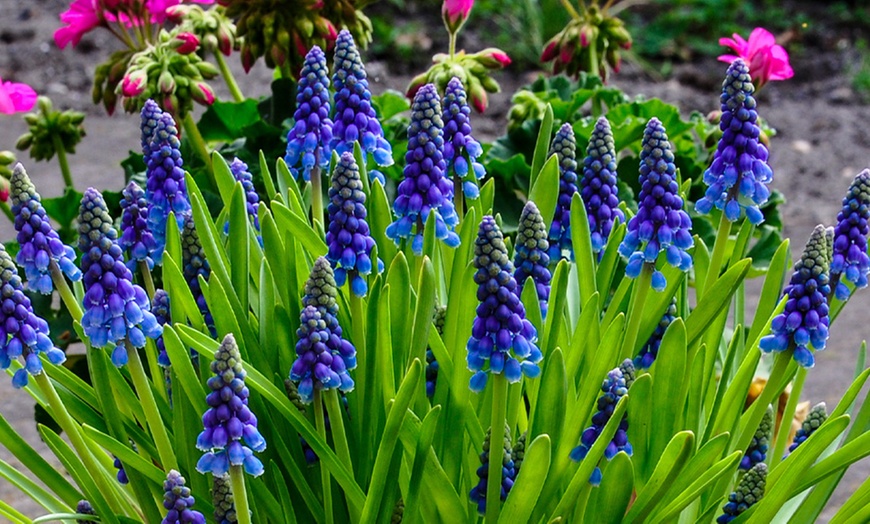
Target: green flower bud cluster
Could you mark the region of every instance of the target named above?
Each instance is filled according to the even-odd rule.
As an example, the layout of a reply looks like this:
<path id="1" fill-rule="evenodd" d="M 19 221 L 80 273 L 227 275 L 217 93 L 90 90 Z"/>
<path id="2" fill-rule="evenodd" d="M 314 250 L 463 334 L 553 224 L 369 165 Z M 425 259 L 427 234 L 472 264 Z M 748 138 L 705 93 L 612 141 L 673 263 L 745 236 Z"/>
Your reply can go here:
<path id="1" fill-rule="evenodd" d="M 170 20 L 176 23 L 178 31 L 195 35 L 204 49 L 213 53 L 220 52 L 228 57 L 237 43 L 236 36 L 236 26 L 227 16 L 224 8 L 219 6 L 209 9 L 204 9 L 198 4 L 180 4 L 171 8 L 168 13 Z"/>
<path id="2" fill-rule="evenodd" d="M 632 43 L 632 39 L 623 21 L 611 15 L 594 3 L 580 13 L 574 13 L 571 20 L 563 30 L 555 35 L 547 44 L 541 56 L 543 62 L 554 61 L 554 73 L 564 72 L 575 77 L 584 72 L 599 76 L 605 80 L 607 76 L 607 64 L 615 72 L 619 72 L 621 62 L 620 49 L 629 49 Z"/>
<path id="3" fill-rule="evenodd" d="M 0 177 L 8 180 L 12 174 L 12 167 L 16 162 L 16 158 L 14 153 L 3 149 L 0 153 Z M 2 187 L 6 189 L 8 199 L 8 196 L 9 185 L 7 181 Z M 5 198 L 0 198 L 0 200 L 5 200 Z"/>
<path id="4" fill-rule="evenodd" d="M 511 99 L 511 108 L 508 114 L 508 134 L 517 130 L 527 121 L 538 121 L 543 119 L 547 107 L 547 103 L 530 90 L 522 89 L 514 94 Z"/>
<path id="5" fill-rule="evenodd" d="M 132 57 L 136 51 L 129 49 L 125 49 L 112 53 L 106 61 L 98 65 L 95 71 L 94 82 L 92 90 L 92 102 L 96 105 L 102 103 L 109 115 L 113 114 L 116 108 L 119 96 L 117 90 L 125 76 Z"/>
<path id="6" fill-rule="evenodd" d="M 479 113 L 483 113 L 488 105 L 488 98 L 487 93 L 496 93 L 500 91 L 500 86 L 490 75 L 493 71 L 502 69 L 512 62 L 506 53 L 496 48 L 488 48 L 473 54 L 468 54 L 464 51 L 458 51 L 452 56 L 443 53 L 439 53 L 433 56 L 433 64 L 429 70 L 412 79 L 406 93 L 409 98 L 413 98 L 417 91 L 424 85 L 431 83 L 435 85 L 439 93 L 444 93 L 449 82 L 453 77 L 457 77 L 465 88 L 467 94 L 471 104 Z"/>
<path id="7" fill-rule="evenodd" d="M 29 131 L 19 137 L 16 147 L 21 151 L 29 150 L 31 157 L 38 161 L 42 160 L 47 161 L 51 159 L 56 152 L 56 140 L 66 153 L 75 154 L 75 147 L 85 134 L 82 124 L 85 117 L 83 113 L 71 110 L 63 111 L 55 110 L 50 99 L 44 96 L 40 96 L 37 101 L 37 110 L 24 116 L 24 120 L 28 125 Z M 8 158 L 11 153 L 6 152 L 0 163 L 6 166 L 5 160 L 14 161 L 14 157 Z"/>

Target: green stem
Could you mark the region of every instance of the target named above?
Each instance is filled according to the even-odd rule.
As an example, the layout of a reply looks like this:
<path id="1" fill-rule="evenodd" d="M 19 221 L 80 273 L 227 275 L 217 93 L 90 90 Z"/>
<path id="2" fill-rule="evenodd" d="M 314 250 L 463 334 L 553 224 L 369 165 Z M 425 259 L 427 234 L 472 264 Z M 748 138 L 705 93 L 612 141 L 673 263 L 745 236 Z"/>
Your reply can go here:
<path id="1" fill-rule="evenodd" d="M 130 342 L 126 340 L 126 345 L 129 362 L 129 371 L 143 408 L 148 425 L 150 429 L 164 470 L 179 469 L 173 449 L 156 404 L 151 387 L 137 350 Z"/>
<path id="2" fill-rule="evenodd" d="M 456 44 L 458 29 L 457 30 L 449 33 L 449 57 L 452 59 L 455 55 Z"/>
<path id="3" fill-rule="evenodd" d="M 331 488 L 331 480 L 329 470 L 321 461 L 320 465 L 323 496 L 323 503 L 326 520 L 326 524 L 334 524 L 333 506 Z M 313 398 L 315 414 L 315 423 L 318 434 L 325 443 L 327 442 L 323 404 L 321 396 L 321 390 L 315 388 Z"/>
<path id="4" fill-rule="evenodd" d="M 146 261 L 140 260 L 138 264 L 148 296 L 153 299 L 155 295 L 155 288 L 151 272 Z"/>
<path id="5" fill-rule="evenodd" d="M 462 179 L 458 176 L 454 174 L 454 202 L 455 210 L 459 218 L 460 223 L 464 217 L 464 204 L 463 206 L 464 196 L 462 186 Z"/>
<path id="6" fill-rule="evenodd" d="M 332 432 L 333 441 L 337 455 L 341 461 L 347 468 L 350 473 L 354 473 L 353 463 L 344 426 L 338 391 L 332 388 L 325 393 L 326 408 L 329 415 Z M 362 508 L 357 507 L 351 503 L 351 499 L 349 497 L 347 500 L 352 522 L 359 522 Z"/>
<path id="7" fill-rule="evenodd" d="M 782 419 L 776 434 L 774 449 L 773 454 L 770 458 L 769 464 L 771 470 L 782 460 L 788 439 L 793 418 L 807 375 L 807 368 L 799 367 L 786 406 L 782 415 Z"/>
<path id="8" fill-rule="evenodd" d="M 207 145 L 194 120 L 191 112 L 187 112 L 183 120 L 183 126 L 184 130 L 197 153 L 206 165 L 208 176 L 213 189 L 218 189 L 213 171 L 211 157 Z"/>
<path id="9" fill-rule="evenodd" d="M 583 18 L 582 17 L 570 2 L 569 0 L 560 0 L 562 4 L 571 16 L 572 18 L 577 19 Z"/>
<path id="10" fill-rule="evenodd" d="M 722 265 L 731 229 L 731 222 L 722 211 L 721 217 L 717 235 L 714 243 L 714 247 L 704 285 L 702 289 L 703 295 L 706 295 L 718 278 Z"/>
<path id="11" fill-rule="evenodd" d="M 220 51 L 216 51 L 214 55 L 220 71 L 231 94 L 236 102 L 244 102 L 245 98 L 241 91 L 235 78 L 224 57 Z"/>
<path id="12" fill-rule="evenodd" d="M 630 358 L 634 355 L 645 303 L 650 290 L 654 268 L 652 264 L 644 263 L 640 274 L 635 283 L 635 292 L 630 305 L 628 319 L 620 359 Z"/>
<path id="13" fill-rule="evenodd" d="M 369 357 L 365 344 L 365 318 L 362 306 L 362 299 L 351 292 L 349 298 L 351 315 L 353 343 L 357 352 L 358 358 L 358 367 L 361 371 L 367 369 L 367 360 Z M 358 371 L 356 377 L 356 388 L 361 396 L 359 400 L 361 406 L 364 410 L 368 399 L 366 385 L 367 380 L 366 373 Z M 357 416 L 357 431 L 362 434 L 364 416 Z"/>
<path id="14" fill-rule="evenodd" d="M 81 305 L 74 295 L 56 261 L 52 259 L 49 263 L 49 271 L 54 285 L 71 315 L 74 321 L 80 321 L 83 315 L 83 311 Z"/>
<path id="15" fill-rule="evenodd" d="M 486 508 L 485 523 L 494 524 L 498 523 L 501 503 L 500 497 L 503 462 L 508 384 L 506 377 L 502 374 L 492 374 L 493 390 L 490 443 L 486 498 Z"/>
<path id="16" fill-rule="evenodd" d="M 310 172 L 311 181 L 311 206 L 312 226 L 316 222 L 323 224 L 323 206 L 322 183 L 321 169 L 317 164 Z"/>
<path id="17" fill-rule="evenodd" d="M 238 524 L 251 524 L 252 521 L 246 492 L 243 466 L 239 465 L 232 465 L 229 472 L 233 501 L 235 508 L 236 516 Z"/>
<path id="18" fill-rule="evenodd" d="M 590 69 L 589 73 L 600 77 L 602 76 L 600 70 L 599 59 L 595 42 L 590 42 L 588 47 L 589 53 Z M 592 100 L 592 116 L 597 117 L 601 115 L 601 102 L 600 97 L 593 95 Z"/>
<path id="19" fill-rule="evenodd" d="M 73 182 L 67 158 L 65 149 L 59 135 L 52 133 L 52 142 L 58 158 L 58 161 L 64 182 L 66 188 L 73 188 Z"/>

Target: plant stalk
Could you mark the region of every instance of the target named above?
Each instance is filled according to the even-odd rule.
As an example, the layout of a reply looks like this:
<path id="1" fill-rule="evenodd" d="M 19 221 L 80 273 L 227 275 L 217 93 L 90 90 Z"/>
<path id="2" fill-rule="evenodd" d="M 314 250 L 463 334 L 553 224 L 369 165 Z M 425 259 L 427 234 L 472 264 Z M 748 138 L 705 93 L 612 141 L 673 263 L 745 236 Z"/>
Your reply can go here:
<path id="1" fill-rule="evenodd" d="M 241 91 L 237 82 L 232 72 L 227 63 L 225 58 L 220 51 L 214 53 L 216 62 L 228 88 L 235 101 L 239 103 L 244 102 L 245 98 Z"/>
<path id="2" fill-rule="evenodd" d="M 326 408 L 330 418 L 334 446 L 338 457 L 352 475 L 354 474 L 353 463 L 349 447 L 344 425 L 338 391 L 332 388 L 325 393 Z M 352 522 L 359 522 L 361 511 L 362 508 L 355 507 L 348 498 L 348 505 L 351 515 Z"/>
<path id="3" fill-rule="evenodd" d="M 331 488 L 331 480 L 329 470 L 322 462 L 320 464 L 324 511 L 326 519 L 326 524 L 334 524 L 333 506 Z M 315 414 L 315 423 L 318 434 L 326 444 L 327 442 L 323 404 L 321 396 L 321 390 L 315 387 L 313 399 Z"/>
<path id="4" fill-rule="evenodd" d="M 130 374 L 144 411 L 146 420 L 150 429 L 164 470 L 179 469 L 173 449 L 155 401 L 151 387 L 137 350 L 128 340 L 125 341 L 128 357 L 128 363 Z"/>
<path id="5" fill-rule="evenodd" d="M 773 469 L 783 458 L 790 431 L 792 420 L 794 416 L 807 375 L 807 368 L 799 367 L 790 393 L 789 398 L 783 413 L 781 422 L 775 434 L 774 449 L 773 453 L 769 460 L 770 469 Z"/>
<path id="6" fill-rule="evenodd" d="M 238 524 L 251 524 L 252 521 L 247 497 L 243 467 L 240 465 L 231 465 L 229 472 L 231 487 L 237 520 Z"/>
<path id="7" fill-rule="evenodd" d="M 498 523 L 501 503 L 500 495 L 504 452 L 505 426 L 505 421 L 507 406 L 508 383 L 506 377 L 502 374 L 492 374 L 493 390 L 488 472 L 487 481 L 485 523 L 490 524 Z"/>
<path id="8" fill-rule="evenodd" d="M 194 120 L 191 112 L 188 112 L 183 119 L 183 128 L 195 150 L 205 164 L 207 169 L 208 177 L 213 189 L 217 191 L 217 186 L 213 170 L 212 162 L 207 145 Z"/>
<path id="9" fill-rule="evenodd" d="M 138 264 L 148 296 L 153 300 L 155 293 L 155 288 L 151 272 L 146 261 L 140 260 Z"/>
<path id="10" fill-rule="evenodd" d="M 703 289 L 703 295 L 706 295 L 718 279 L 724 257 L 725 252 L 730 234 L 732 224 L 723 211 L 721 217 L 719 226 L 714 244 L 714 247 Z"/>
<path id="11" fill-rule="evenodd" d="M 68 284 L 62 272 L 54 259 L 51 259 L 49 263 L 49 271 L 54 285 L 71 315 L 74 321 L 81 321 L 83 314 L 82 306 L 76 298 Z"/>
<path id="12" fill-rule="evenodd" d="M 73 182 L 65 149 L 59 135 L 52 133 L 52 142 L 58 158 L 58 161 L 62 175 L 64 180 L 65 188 L 73 188 Z"/>
<path id="13" fill-rule="evenodd" d="M 635 283 L 636 290 L 630 305 L 628 320 L 620 358 L 631 358 L 634 354 L 636 348 L 637 340 L 644 309 L 645 302 L 651 288 L 652 276 L 654 270 L 654 266 L 648 263 L 644 263 L 640 274 Z"/>

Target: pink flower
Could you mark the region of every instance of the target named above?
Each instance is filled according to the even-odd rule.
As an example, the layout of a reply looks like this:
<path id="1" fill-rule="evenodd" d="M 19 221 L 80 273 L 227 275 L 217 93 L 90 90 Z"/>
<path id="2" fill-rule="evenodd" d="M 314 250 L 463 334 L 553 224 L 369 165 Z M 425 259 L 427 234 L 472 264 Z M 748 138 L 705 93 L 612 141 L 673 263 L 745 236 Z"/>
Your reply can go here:
<path id="1" fill-rule="evenodd" d="M 487 48 L 477 54 L 481 63 L 490 69 L 494 69 L 506 67 L 511 64 L 511 59 L 505 52 L 497 48 Z"/>
<path id="2" fill-rule="evenodd" d="M 792 77 L 794 73 L 789 63 L 789 57 L 787 51 L 780 45 L 776 44 L 775 37 L 766 29 L 758 27 L 753 30 L 747 42 L 741 36 L 735 33 L 732 38 L 723 38 L 719 40 L 720 45 L 732 48 L 738 55 L 722 55 L 717 58 L 721 61 L 730 63 L 740 57 L 749 65 L 750 75 L 756 83 L 756 88 L 760 88 L 770 80 L 784 80 Z"/>
<path id="3" fill-rule="evenodd" d="M 97 9 L 98 9 L 97 0 L 75 0 L 70 6 L 68 10 L 60 14 L 60 21 L 66 25 L 56 30 L 54 34 L 54 38 L 56 43 L 61 49 L 65 48 L 68 44 L 72 43 L 73 47 L 77 45 L 84 34 L 101 25 L 102 21 Z"/>
<path id="4" fill-rule="evenodd" d="M 138 96 L 144 92 L 146 76 L 142 70 L 125 75 L 122 81 L 121 89 L 122 93 L 125 97 L 134 97 Z"/>
<path id="5" fill-rule="evenodd" d="M 30 86 L 20 83 L 4 82 L 0 78 L 0 113 L 11 114 L 28 111 L 32 109 L 36 103 L 37 98 L 37 94 Z"/>
<path id="6" fill-rule="evenodd" d="M 442 7 L 442 17 L 450 32 L 455 33 L 462 25 L 468 17 L 475 0 L 444 0 Z"/>
<path id="7" fill-rule="evenodd" d="M 167 20 L 169 13 L 166 12 L 173 7 L 183 3 L 183 0 L 147 0 L 145 3 L 148 10 L 152 16 L 152 22 L 161 24 Z M 213 4 L 215 0 L 192 0 L 192 3 L 205 4 Z"/>
<path id="8" fill-rule="evenodd" d="M 187 32 L 183 32 L 176 35 L 177 46 L 176 50 L 179 54 L 186 55 L 195 52 L 199 46 L 199 39 L 193 33 Z"/>

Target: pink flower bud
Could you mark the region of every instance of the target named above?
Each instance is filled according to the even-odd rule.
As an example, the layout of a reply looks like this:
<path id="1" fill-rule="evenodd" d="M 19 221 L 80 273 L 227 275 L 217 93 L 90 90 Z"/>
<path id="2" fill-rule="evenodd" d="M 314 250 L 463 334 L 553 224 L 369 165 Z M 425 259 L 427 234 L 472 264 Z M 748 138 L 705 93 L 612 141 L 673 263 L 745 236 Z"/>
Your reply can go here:
<path id="1" fill-rule="evenodd" d="M 186 55 L 195 52 L 199 46 L 199 40 L 194 34 L 187 32 L 183 32 L 176 35 L 176 40 L 175 42 L 176 50 L 179 54 Z"/>
<path id="2" fill-rule="evenodd" d="M 474 2 L 473 0 L 445 0 L 442 7 L 442 14 L 449 23 L 454 24 L 461 21 L 462 23 L 467 18 L 473 6 Z"/>
<path id="3" fill-rule="evenodd" d="M 170 94 L 174 92 L 176 88 L 176 84 L 175 80 L 173 76 L 170 72 L 165 70 L 160 75 L 158 81 L 158 88 L 161 92 L 166 94 Z"/>
<path id="4" fill-rule="evenodd" d="M 7 202 L 9 198 L 10 194 L 10 185 L 8 180 L 2 179 L 0 182 L 0 202 Z"/>
<path id="5" fill-rule="evenodd" d="M 541 57 L 541 61 L 546 62 L 550 61 L 558 55 L 558 42 L 555 40 L 551 40 L 547 45 L 543 51 Z"/>
<path id="6" fill-rule="evenodd" d="M 474 55 L 480 64 L 489 69 L 500 69 L 507 66 L 511 63 L 510 57 L 502 50 L 495 48 L 488 48 L 479 52 Z"/>
<path id="7" fill-rule="evenodd" d="M 191 85 L 191 97 L 198 102 L 204 105 L 210 105 L 214 103 L 215 97 L 211 88 L 206 83 L 196 83 Z"/>
<path id="8" fill-rule="evenodd" d="M 478 84 L 470 89 L 469 95 L 473 108 L 479 113 L 483 113 L 486 109 L 488 105 L 488 97 L 486 92 L 482 85 Z"/>
<path id="9" fill-rule="evenodd" d="M 124 76 L 122 82 L 122 89 L 121 89 L 123 96 L 131 98 L 137 97 L 143 93 L 145 89 L 145 81 L 146 79 L 144 71 L 138 70 Z"/>

